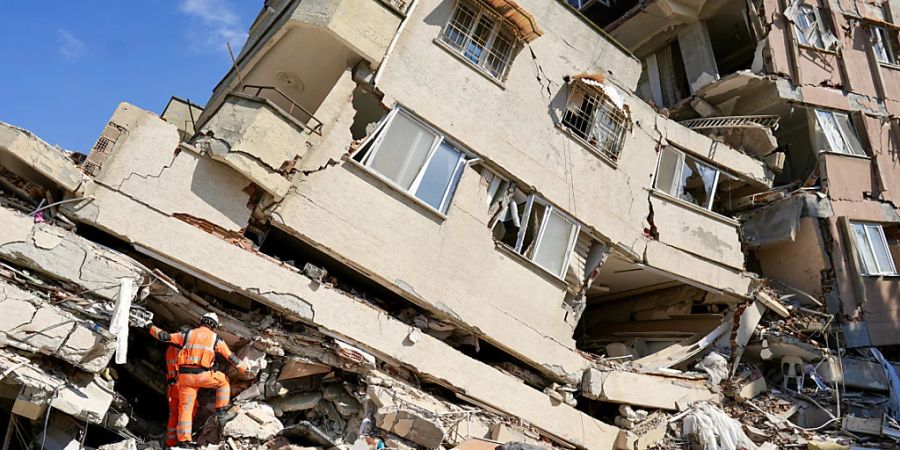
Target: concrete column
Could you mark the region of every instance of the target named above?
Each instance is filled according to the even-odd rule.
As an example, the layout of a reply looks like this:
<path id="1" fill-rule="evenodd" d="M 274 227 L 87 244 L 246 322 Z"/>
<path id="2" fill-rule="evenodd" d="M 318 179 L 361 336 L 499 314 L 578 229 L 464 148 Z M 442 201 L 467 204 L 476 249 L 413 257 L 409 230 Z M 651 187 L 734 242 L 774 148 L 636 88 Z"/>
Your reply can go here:
<path id="1" fill-rule="evenodd" d="M 678 33 L 678 39 L 687 78 L 692 95 L 696 93 L 699 89 L 710 83 L 719 79 L 716 61 L 706 24 L 699 21 L 682 28 Z"/>

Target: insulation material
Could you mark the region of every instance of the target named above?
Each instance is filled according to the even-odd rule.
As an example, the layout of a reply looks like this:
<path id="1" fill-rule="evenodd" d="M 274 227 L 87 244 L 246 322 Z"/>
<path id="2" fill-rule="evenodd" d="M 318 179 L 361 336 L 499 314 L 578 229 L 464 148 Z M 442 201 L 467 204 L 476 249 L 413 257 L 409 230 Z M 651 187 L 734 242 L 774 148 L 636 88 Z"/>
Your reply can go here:
<path id="1" fill-rule="evenodd" d="M 707 403 L 697 403 L 684 419 L 683 436 L 698 444 L 698 448 L 705 450 L 737 450 L 741 449 L 754 450 L 759 449 L 743 431 L 741 423 L 730 417 L 720 409 Z"/>
<path id="2" fill-rule="evenodd" d="M 125 364 L 127 359 L 129 324 L 129 316 L 132 300 L 134 297 L 134 280 L 127 278 L 122 278 L 120 282 L 118 298 L 113 311 L 110 326 L 110 331 L 116 338 L 116 351 L 115 360 L 116 364 Z"/>

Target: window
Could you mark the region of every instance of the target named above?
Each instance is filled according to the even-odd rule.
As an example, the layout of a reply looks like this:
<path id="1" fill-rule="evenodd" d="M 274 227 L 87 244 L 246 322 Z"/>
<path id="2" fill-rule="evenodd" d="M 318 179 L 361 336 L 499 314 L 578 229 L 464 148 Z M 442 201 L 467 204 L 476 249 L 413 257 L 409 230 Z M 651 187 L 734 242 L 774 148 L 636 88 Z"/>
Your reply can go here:
<path id="1" fill-rule="evenodd" d="M 455 9 L 441 36 L 441 40 L 460 53 L 465 58 L 495 79 L 502 80 L 505 76 L 508 70 L 516 44 L 516 39 L 515 35 L 503 19 L 476 6 L 467 0 L 459 0 L 456 5 Z"/>
<path id="2" fill-rule="evenodd" d="M 623 110 L 615 105 L 607 94 L 598 89 L 590 88 L 583 82 L 570 83 L 570 92 L 565 113 L 562 122 L 564 126 L 580 139 L 606 156 L 614 160 L 618 158 L 624 140 L 626 115 Z"/>
<path id="3" fill-rule="evenodd" d="M 857 255 L 862 272 L 866 275 L 896 275 L 896 271 L 892 255 L 889 249 L 882 226 L 878 224 L 864 223 L 851 223 L 851 226 L 857 250 Z"/>
<path id="4" fill-rule="evenodd" d="M 690 90 L 679 44 L 676 40 L 643 59 L 642 77 L 639 83 L 638 91 L 646 101 L 651 101 L 656 105 L 662 107 L 672 106 L 690 95 Z"/>
<path id="5" fill-rule="evenodd" d="M 720 187 L 724 187 L 725 181 L 737 180 L 736 178 L 713 167 L 672 147 L 662 147 L 659 157 L 654 187 L 659 190 L 671 196 L 706 209 L 720 211 L 716 202 L 720 196 L 719 192 Z"/>
<path id="6" fill-rule="evenodd" d="M 898 48 L 897 32 L 893 30 L 889 30 L 885 27 L 881 26 L 874 26 L 870 28 L 870 33 L 874 52 L 877 60 L 882 63 L 892 64 L 896 65 L 898 61 L 896 52 Z"/>
<path id="7" fill-rule="evenodd" d="M 373 134 L 374 138 L 353 158 L 442 213 L 446 212 L 448 206 L 452 198 L 466 161 L 466 154 L 442 135 L 401 109 L 395 109 L 386 118 Z"/>
<path id="8" fill-rule="evenodd" d="M 572 218 L 540 197 L 533 194 L 527 194 L 516 187 L 515 183 L 504 180 L 491 173 L 488 179 L 488 197 L 491 202 L 491 210 L 494 214 L 490 223 L 495 241 L 507 246 L 557 277 L 563 278 L 581 226 Z"/>
<path id="9" fill-rule="evenodd" d="M 857 135 L 848 115 L 844 113 L 833 111 L 815 109 L 816 121 L 816 146 L 821 150 L 860 156 L 867 156 Z"/>
<path id="10" fill-rule="evenodd" d="M 800 44 L 818 48 L 825 48 L 825 40 L 822 35 L 825 28 L 820 17 L 818 8 L 808 5 L 800 5 L 797 11 L 797 16 L 794 20 L 794 29 L 797 33 L 797 40 Z"/>

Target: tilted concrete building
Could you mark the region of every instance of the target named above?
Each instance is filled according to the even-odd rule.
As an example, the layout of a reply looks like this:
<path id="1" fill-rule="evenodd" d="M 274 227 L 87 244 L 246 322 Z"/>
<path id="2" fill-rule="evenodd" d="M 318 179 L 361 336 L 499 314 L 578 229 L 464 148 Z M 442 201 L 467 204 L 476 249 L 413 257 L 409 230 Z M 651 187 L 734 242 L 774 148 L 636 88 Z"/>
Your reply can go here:
<path id="1" fill-rule="evenodd" d="M 173 328 L 210 304 L 232 317 L 223 331 L 234 345 L 261 348 L 253 333 L 270 336 L 294 356 L 312 357 L 281 331 L 292 324 L 316 331 L 318 341 L 333 339 L 379 369 L 403 372 L 462 407 L 523 421 L 546 443 L 568 448 L 642 448 L 649 443 L 611 424 L 610 403 L 673 411 L 719 397 L 700 383 L 665 378 L 716 343 L 733 351 L 735 368 L 763 312 L 789 313 L 762 275 L 782 282 L 781 291 L 848 305 L 864 290 L 869 315 L 885 308 L 890 279 L 863 277 L 853 257 L 841 261 L 840 216 L 855 221 L 889 222 L 888 187 L 864 199 L 865 183 L 889 179 L 869 170 L 882 156 L 862 157 L 842 115 L 814 108 L 864 109 L 872 143 L 889 135 L 890 104 L 875 93 L 842 93 L 829 86 L 789 78 L 791 63 L 814 50 L 791 43 L 790 28 L 769 22 L 759 10 L 742 17 L 726 4 L 618 3 L 532 0 L 273 0 L 265 3 L 232 70 L 224 75 L 204 109 L 174 98 L 161 116 L 121 103 L 80 169 L 30 133 L 6 125 L 0 131 L 0 165 L 20 182 L 13 192 L 37 202 L 24 186 L 39 185 L 55 205 L 47 214 L 79 232 L 63 240 L 88 239 L 119 250 L 136 286 L 152 286 L 135 298 Z M 378 427 L 429 449 L 486 434 L 402 434 L 379 408 Z M 17 263 L 78 284 L 86 282 L 40 262 L 43 239 L 34 238 L 32 250 L 16 252 Z M 599 356 L 632 358 L 642 375 L 598 363 Z M 825 196 L 802 196 L 814 169 L 830 189 Z M 30 220 L 5 210 L 19 237 L 38 234 Z M 240 319 L 261 312 L 284 317 L 284 329 Z M 810 142 L 817 123 L 823 130 L 817 145 L 845 145 L 823 155 Z M 348 425 L 331 434 L 352 443 L 356 436 Z M 750 22 L 732 41 L 722 33 Z M 803 264 L 791 264 L 787 255 L 809 255 Z M 747 211 L 777 197 L 775 205 Z M 318 354 L 316 364 L 336 365 Z M 798 61 L 795 73 L 812 71 Z M 650 102 L 670 109 L 663 115 Z"/>
<path id="2" fill-rule="evenodd" d="M 838 1 L 735 1 L 683 2 L 655 1 L 647 3 L 620 1 L 616 2 L 584 2 L 582 11 L 641 59 L 645 65 L 639 93 L 691 127 L 724 136 L 726 142 L 746 142 L 750 122 L 771 125 L 776 120 L 775 140 L 752 136 L 757 153 L 783 169 L 774 184 L 784 187 L 754 202 L 761 205 L 788 196 L 760 213 L 745 237 L 762 274 L 804 291 L 828 305 L 828 311 L 848 319 L 845 330 L 848 346 L 900 345 L 895 295 L 897 207 L 893 196 L 896 171 L 898 76 L 897 5 L 892 2 Z M 781 227 L 770 227 L 774 220 L 780 221 Z"/>

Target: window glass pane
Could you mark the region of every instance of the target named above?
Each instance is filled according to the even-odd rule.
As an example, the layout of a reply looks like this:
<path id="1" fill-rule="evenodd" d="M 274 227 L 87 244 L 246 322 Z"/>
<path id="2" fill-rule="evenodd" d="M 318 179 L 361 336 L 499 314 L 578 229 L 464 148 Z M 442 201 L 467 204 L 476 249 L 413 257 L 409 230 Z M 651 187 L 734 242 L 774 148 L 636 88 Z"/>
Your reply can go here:
<path id="1" fill-rule="evenodd" d="M 828 148 L 819 148 L 822 150 L 828 150 L 836 152 L 849 154 L 851 152 L 844 146 L 844 142 L 837 127 L 838 126 L 831 111 L 816 110 L 816 114 L 818 127 L 828 143 Z"/>
<path id="2" fill-rule="evenodd" d="M 795 28 L 797 32 L 799 43 L 804 45 L 813 46 L 820 48 L 824 48 L 824 43 L 822 39 L 820 29 L 819 31 L 814 8 L 809 5 L 802 5 L 799 10 L 795 23 Z"/>
<path id="3" fill-rule="evenodd" d="M 891 257 L 882 235 L 881 226 L 877 225 L 867 225 L 865 227 L 868 238 L 874 254 L 874 257 L 878 267 L 877 271 L 878 273 L 887 274 L 893 273 L 893 270 L 891 266 Z"/>
<path id="4" fill-rule="evenodd" d="M 872 27 L 872 35 L 874 51 L 877 60 L 881 62 L 892 63 L 887 47 L 887 41 L 886 30 L 881 27 Z"/>
<path id="5" fill-rule="evenodd" d="M 862 224 L 852 224 L 852 227 L 858 252 L 859 260 L 863 273 L 868 274 L 878 273 L 873 252 L 869 244 L 864 225 Z"/>
<path id="6" fill-rule="evenodd" d="M 538 245 L 533 261 L 553 274 L 561 275 L 563 270 L 568 250 L 571 234 L 575 225 L 566 219 L 556 211 L 552 211 L 548 216 L 544 232 Z"/>
<path id="7" fill-rule="evenodd" d="M 466 40 L 468 34 L 473 25 L 476 13 L 472 7 L 463 3 L 458 3 L 457 7 L 446 27 L 443 35 L 444 41 L 456 48 L 462 48 Z"/>
<path id="8" fill-rule="evenodd" d="M 444 141 L 435 151 L 435 153 L 429 162 L 415 195 L 422 200 L 431 206 L 443 212 L 442 203 L 444 196 L 451 184 L 455 179 L 459 160 L 462 153 L 451 145 Z"/>
<path id="9" fill-rule="evenodd" d="M 421 125 L 402 113 L 397 113 L 388 128 L 384 131 L 385 135 L 370 164 L 372 168 L 384 176 L 394 181 L 401 187 L 408 190 L 422 167 L 437 135 L 435 135 Z"/>
<path id="10" fill-rule="evenodd" d="M 838 125 L 844 141 L 845 143 L 845 147 L 849 149 L 852 154 L 862 156 L 866 156 L 858 137 L 848 115 L 839 113 L 832 113 Z"/>
<path id="11" fill-rule="evenodd" d="M 716 169 L 690 157 L 685 157 L 681 176 L 679 198 L 705 208 L 707 208 L 713 193 L 713 186 L 715 179 Z"/>
<path id="12" fill-rule="evenodd" d="M 674 179 L 677 170 L 680 164 L 680 153 L 668 147 L 663 147 L 661 151 L 655 184 L 655 188 L 674 196 L 677 195 L 676 191 L 673 185 Z"/>
<path id="13" fill-rule="evenodd" d="M 492 30 L 494 26 L 494 22 L 486 15 L 482 14 L 477 23 L 464 53 L 467 58 L 474 63 L 477 64 L 482 60 L 483 54 Z"/>

